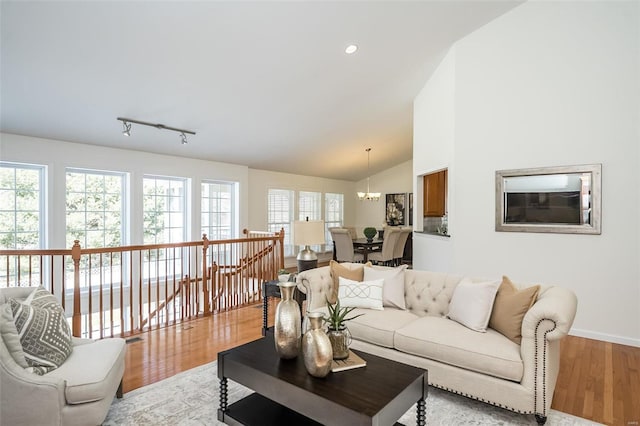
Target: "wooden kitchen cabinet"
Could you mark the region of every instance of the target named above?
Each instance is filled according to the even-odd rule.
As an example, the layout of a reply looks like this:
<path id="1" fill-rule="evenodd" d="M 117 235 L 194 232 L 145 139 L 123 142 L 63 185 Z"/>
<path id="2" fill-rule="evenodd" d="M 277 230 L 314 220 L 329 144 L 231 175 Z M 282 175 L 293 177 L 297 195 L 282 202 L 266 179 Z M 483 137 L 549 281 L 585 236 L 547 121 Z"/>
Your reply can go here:
<path id="1" fill-rule="evenodd" d="M 424 175 L 423 179 L 424 203 L 424 217 L 443 217 L 446 213 L 447 176 L 447 169 L 433 174 Z"/>

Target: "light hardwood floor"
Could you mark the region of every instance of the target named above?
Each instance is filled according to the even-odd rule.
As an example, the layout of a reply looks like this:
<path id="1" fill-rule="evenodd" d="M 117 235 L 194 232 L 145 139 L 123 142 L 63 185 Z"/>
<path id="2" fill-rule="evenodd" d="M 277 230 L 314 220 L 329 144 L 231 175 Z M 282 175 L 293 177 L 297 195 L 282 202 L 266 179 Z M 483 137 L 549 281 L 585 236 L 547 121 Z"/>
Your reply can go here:
<path id="1" fill-rule="evenodd" d="M 561 343 L 561 368 L 552 405 L 554 409 L 598 422 L 613 425 L 636 426 L 640 425 L 640 348 L 631 347 L 576 337 L 568 336 Z M 158 381 L 194 367 L 216 360 L 219 352 L 261 337 L 262 308 L 256 305 L 218 314 L 186 324 L 153 331 L 142 335 L 140 341 L 133 341 L 128 344 L 124 382 L 124 392 Z M 270 324 L 272 324 L 275 301 L 270 302 Z"/>

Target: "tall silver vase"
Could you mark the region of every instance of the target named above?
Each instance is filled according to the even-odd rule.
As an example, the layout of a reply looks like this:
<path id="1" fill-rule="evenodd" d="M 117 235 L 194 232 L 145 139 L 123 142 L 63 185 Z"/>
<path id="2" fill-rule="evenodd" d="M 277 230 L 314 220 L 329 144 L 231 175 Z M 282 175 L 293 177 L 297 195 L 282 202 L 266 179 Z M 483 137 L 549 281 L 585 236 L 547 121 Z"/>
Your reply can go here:
<path id="1" fill-rule="evenodd" d="M 277 352 L 280 357 L 284 359 L 291 359 L 296 357 L 300 351 L 301 337 L 301 317 L 299 305 L 293 298 L 293 294 L 296 284 L 295 282 L 281 282 L 278 284 L 281 294 L 281 301 L 278 303 L 275 314 L 274 334 L 275 346 Z"/>
<path id="2" fill-rule="evenodd" d="M 305 366 L 310 375 L 321 378 L 326 377 L 329 373 L 331 369 L 333 354 L 331 343 L 328 337 L 322 328 L 322 313 L 308 313 L 307 316 L 311 328 L 304 334 L 302 341 L 302 350 Z"/>

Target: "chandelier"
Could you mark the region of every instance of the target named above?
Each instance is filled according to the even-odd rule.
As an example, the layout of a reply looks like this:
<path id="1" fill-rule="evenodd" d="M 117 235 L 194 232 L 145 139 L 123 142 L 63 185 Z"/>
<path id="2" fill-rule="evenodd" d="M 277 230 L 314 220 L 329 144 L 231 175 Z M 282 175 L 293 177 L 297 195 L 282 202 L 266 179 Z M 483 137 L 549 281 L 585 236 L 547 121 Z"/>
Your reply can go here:
<path id="1" fill-rule="evenodd" d="M 368 172 L 367 180 L 367 193 L 361 192 L 357 192 L 358 199 L 362 201 L 363 200 L 378 201 L 381 195 L 380 193 L 374 193 L 370 192 L 369 180 L 370 180 L 369 173 L 370 175 L 370 155 L 371 148 L 366 149 L 368 159 L 367 164 L 367 174 Z"/>

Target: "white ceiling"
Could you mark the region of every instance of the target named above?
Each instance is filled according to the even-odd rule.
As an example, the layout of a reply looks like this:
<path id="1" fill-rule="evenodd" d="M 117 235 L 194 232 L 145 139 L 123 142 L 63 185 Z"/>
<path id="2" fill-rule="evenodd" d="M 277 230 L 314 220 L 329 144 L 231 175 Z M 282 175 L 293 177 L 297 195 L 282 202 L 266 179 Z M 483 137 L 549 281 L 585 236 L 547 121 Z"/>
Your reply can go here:
<path id="1" fill-rule="evenodd" d="M 0 128 L 2 132 L 241 164 L 258 169 L 356 181 L 367 177 L 366 147 L 371 147 L 371 174 L 412 159 L 412 101 L 452 43 L 514 7 L 519 1 L 337 2 L 275 2 L 95 1 L 41 2 L 1 0 Z M 122 124 L 115 117 L 125 117 L 196 131 L 183 146 L 176 132 L 134 125 L 129 139 L 122 135 Z M 354 55 L 344 54 L 344 48 L 353 42 L 360 47 Z"/>

